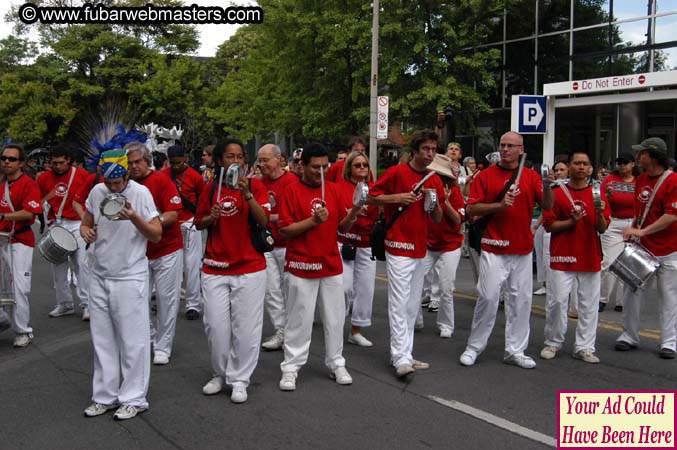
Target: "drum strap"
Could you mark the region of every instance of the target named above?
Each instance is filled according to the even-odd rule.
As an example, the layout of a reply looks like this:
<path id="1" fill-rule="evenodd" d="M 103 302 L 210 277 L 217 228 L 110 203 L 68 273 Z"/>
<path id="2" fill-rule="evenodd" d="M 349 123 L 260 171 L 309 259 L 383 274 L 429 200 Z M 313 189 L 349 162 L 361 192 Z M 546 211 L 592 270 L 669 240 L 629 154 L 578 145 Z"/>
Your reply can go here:
<path id="1" fill-rule="evenodd" d="M 666 169 L 657 182 L 649 199 L 647 203 L 640 221 L 637 222 L 637 228 L 641 229 L 647 216 L 656 194 L 660 188 L 663 183 L 668 177 L 672 172 Z"/>
<path id="2" fill-rule="evenodd" d="M 8 180 L 5 181 L 4 199 L 7 204 L 13 213 L 15 210 L 10 197 L 10 185 Z M 13 236 L 15 231 L 14 229 L 16 224 L 13 220 L 12 223 L 12 229 L 10 232 L 10 236 Z"/>
<path id="3" fill-rule="evenodd" d="M 70 171 L 71 172 L 67 188 L 58 211 L 56 215 L 56 223 L 60 223 L 61 219 L 61 217 L 65 204 L 66 200 L 68 197 L 71 186 L 75 175 L 76 170 L 73 166 L 72 168 L 71 166 Z"/>

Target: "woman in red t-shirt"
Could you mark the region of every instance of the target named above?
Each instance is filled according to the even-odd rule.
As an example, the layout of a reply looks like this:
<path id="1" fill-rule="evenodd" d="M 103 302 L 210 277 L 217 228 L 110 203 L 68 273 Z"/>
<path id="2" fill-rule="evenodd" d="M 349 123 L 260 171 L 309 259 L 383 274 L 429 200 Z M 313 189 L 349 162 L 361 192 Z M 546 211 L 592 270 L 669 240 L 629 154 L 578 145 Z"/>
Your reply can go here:
<path id="1" fill-rule="evenodd" d="M 247 388 L 251 376 L 257 364 L 261 342 L 263 315 L 263 305 L 266 283 L 266 265 L 264 256 L 253 247 L 248 219 L 250 215 L 259 226 L 266 226 L 270 207 L 267 190 L 260 180 L 243 177 L 239 180 L 237 189 L 229 189 L 225 183 L 219 188 L 219 166 L 225 170 L 235 163 L 245 167 L 246 162 L 243 144 L 234 138 L 216 146 L 213 153 L 217 168 L 213 180 L 208 184 L 200 197 L 195 217 L 196 228 L 209 230 L 203 263 L 202 288 L 204 296 L 204 323 L 211 355 L 213 378 L 202 388 L 205 395 L 216 394 L 222 390 L 225 382 L 233 387 L 231 399 L 235 404 L 247 401 Z"/>
<path id="2" fill-rule="evenodd" d="M 604 258 L 602 264 L 600 310 L 602 312 L 611 298 L 615 299 L 615 311 L 622 311 L 623 307 L 624 288 L 623 283 L 610 273 L 608 269 L 624 248 L 623 229 L 632 226 L 634 214 L 635 178 L 638 173 L 633 155 L 627 152 L 619 155 L 616 159 L 616 170 L 607 176 L 602 183 L 601 188 L 602 193 L 606 194 L 606 198 L 611 210 L 611 222 L 606 232 L 601 235 L 601 240 Z"/>
<path id="3" fill-rule="evenodd" d="M 343 233 L 339 231 L 338 238 L 341 245 L 343 260 L 343 284 L 347 311 L 352 304 L 351 322 L 352 326 L 348 342 L 363 347 L 371 347 L 372 343 L 361 334 L 361 328 L 371 326 L 371 319 L 376 269 L 376 261 L 371 258 L 370 236 L 374 223 L 378 217 L 378 207 L 364 205 L 357 219 L 348 232 Z M 343 207 L 348 211 L 353 207 L 353 196 L 357 183 L 366 181 L 369 174 L 368 158 L 363 151 L 353 151 L 345 161 L 342 177 L 339 181 L 342 194 Z"/>

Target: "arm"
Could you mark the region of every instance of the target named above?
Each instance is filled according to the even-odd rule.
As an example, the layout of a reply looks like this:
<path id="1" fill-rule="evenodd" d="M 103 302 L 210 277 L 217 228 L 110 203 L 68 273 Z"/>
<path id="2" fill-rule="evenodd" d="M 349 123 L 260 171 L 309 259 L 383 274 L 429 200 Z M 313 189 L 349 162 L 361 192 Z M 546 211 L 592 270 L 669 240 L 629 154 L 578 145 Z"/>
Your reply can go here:
<path id="1" fill-rule="evenodd" d="M 15 221 L 28 221 L 33 220 L 34 214 L 28 211 L 22 210 L 13 212 L 0 215 L 0 220 Z"/>
<path id="2" fill-rule="evenodd" d="M 271 214 L 269 217 L 269 221 L 272 223 L 277 223 L 279 219 L 279 214 Z"/>
<path id="3" fill-rule="evenodd" d="M 161 213 L 159 217 L 162 217 L 162 220 L 158 220 L 161 224 L 161 228 L 166 228 L 173 225 L 177 222 L 178 218 L 178 211 L 167 211 L 162 213 Z"/>
<path id="4" fill-rule="evenodd" d="M 377 196 L 369 195 L 367 201 L 367 205 L 376 205 L 378 206 L 390 204 L 399 204 L 408 205 L 416 201 L 416 196 L 411 192 L 405 192 L 407 193 L 389 194 L 385 194 Z"/>
<path id="5" fill-rule="evenodd" d="M 596 210 L 597 217 L 596 218 L 596 222 L 595 226 L 598 233 L 603 234 L 607 230 L 608 224 L 604 212 L 605 214 L 606 202 L 602 201 L 601 207 Z"/>
<path id="6" fill-rule="evenodd" d="M 85 210 L 82 204 L 75 200 L 72 201 L 72 206 L 77 215 L 80 217 L 80 220 L 83 220 L 85 212 Z"/>
<path id="7" fill-rule="evenodd" d="M 353 206 L 349 212 L 339 224 L 339 231 L 343 233 L 348 232 L 357 219 L 358 215 L 362 208 Z"/>
<path id="8" fill-rule="evenodd" d="M 552 233 L 556 233 L 570 230 L 576 226 L 577 222 L 574 218 L 568 218 L 570 219 L 556 221 L 549 225 L 545 225 L 544 227 L 546 231 Z"/>
<path id="9" fill-rule="evenodd" d="M 238 185 L 243 196 L 243 198 L 248 204 L 252 215 L 257 224 L 262 227 L 266 226 L 268 223 L 268 216 L 264 210 L 258 202 L 254 196 L 249 190 L 249 181 L 246 177 L 242 177 L 239 181 Z"/>
<path id="10" fill-rule="evenodd" d="M 665 213 L 658 220 L 644 228 L 638 229 L 633 227 L 629 227 L 624 230 L 624 238 L 627 239 L 632 236 L 641 237 L 648 235 L 654 234 L 667 228 L 674 223 L 677 222 L 677 215 L 669 214 Z"/>
<path id="11" fill-rule="evenodd" d="M 507 208 L 511 207 L 514 203 L 515 197 L 512 192 L 507 192 L 504 196 L 500 203 L 481 203 L 469 204 L 467 207 L 467 214 L 470 216 L 483 216 L 495 213 Z"/>
<path id="12" fill-rule="evenodd" d="M 552 209 L 554 205 L 554 194 L 552 188 L 548 185 L 544 190 L 542 199 L 541 206 L 542 209 L 547 211 Z"/>
<path id="13" fill-rule="evenodd" d="M 437 202 L 434 209 L 431 214 L 431 218 L 434 224 L 440 223 L 442 216 L 443 212 L 439 202 Z"/>
<path id="14" fill-rule="evenodd" d="M 93 215 L 87 211 L 83 209 L 83 215 L 81 221 L 80 229 L 80 233 L 82 237 L 87 244 L 93 243 L 96 239 L 96 231 L 93 227 L 94 223 Z"/>
<path id="15" fill-rule="evenodd" d="M 442 208 L 444 215 L 451 220 L 454 225 L 459 225 L 461 222 L 461 217 L 459 213 L 455 210 L 447 198 L 444 202 Z"/>
<path id="16" fill-rule="evenodd" d="M 150 241 L 154 243 L 158 243 L 161 239 L 162 235 L 162 226 L 157 216 L 150 220 L 152 221 L 147 222 L 140 216 L 133 211 L 131 215 L 130 213 L 129 219 L 142 234 L 145 237 Z"/>
<path id="17" fill-rule="evenodd" d="M 312 216 L 298 222 L 293 223 L 279 230 L 282 237 L 288 239 L 296 237 L 308 231 L 318 225 L 324 222 L 328 219 L 328 210 L 325 208 L 319 208 L 314 211 Z"/>

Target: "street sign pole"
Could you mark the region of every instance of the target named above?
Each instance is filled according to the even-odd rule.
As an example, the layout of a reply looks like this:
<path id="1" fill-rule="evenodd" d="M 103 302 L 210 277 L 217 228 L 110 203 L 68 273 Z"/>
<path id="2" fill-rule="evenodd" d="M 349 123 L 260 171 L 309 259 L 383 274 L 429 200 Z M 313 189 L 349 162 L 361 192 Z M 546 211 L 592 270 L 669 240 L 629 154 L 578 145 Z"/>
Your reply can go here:
<path id="1" fill-rule="evenodd" d="M 376 180 L 378 174 L 377 169 L 377 112 L 378 76 L 379 16 L 379 0 L 373 0 L 372 44 L 371 65 L 370 90 L 370 126 L 369 149 L 369 161 L 370 169 Z"/>

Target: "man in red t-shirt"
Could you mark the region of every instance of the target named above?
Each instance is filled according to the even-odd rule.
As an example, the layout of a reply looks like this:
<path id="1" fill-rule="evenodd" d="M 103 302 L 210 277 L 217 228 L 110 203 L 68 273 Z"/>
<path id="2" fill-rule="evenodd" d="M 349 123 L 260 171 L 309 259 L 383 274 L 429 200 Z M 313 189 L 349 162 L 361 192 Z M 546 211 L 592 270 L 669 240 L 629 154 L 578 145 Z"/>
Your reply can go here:
<path id="1" fill-rule="evenodd" d="M 66 262 L 59 264 L 52 264 L 56 301 L 56 305 L 49 313 L 49 317 L 57 317 L 74 314 L 73 300 L 68 279 L 68 272 L 69 266 L 78 281 L 76 292 L 82 309 L 83 320 L 88 320 L 89 315 L 86 283 L 79 280 L 80 269 L 85 263 L 85 244 L 80 235 L 79 231 L 81 220 L 73 208 L 72 203 L 76 193 L 87 180 L 88 174 L 84 169 L 74 167 L 68 150 L 61 147 L 57 147 L 50 150 L 50 157 L 51 169 L 41 174 L 37 179 L 41 194 L 43 207 L 49 204 L 48 220 L 54 225 L 59 225 L 72 233 L 77 242 L 77 251 L 68 257 Z"/>
<path id="2" fill-rule="evenodd" d="M 419 311 L 424 277 L 424 258 L 426 254 L 429 220 L 429 214 L 434 223 L 439 223 L 442 217 L 442 211 L 439 200 L 445 198 L 442 183 L 439 177 L 433 174 L 420 189 L 419 185 L 429 173 L 427 166 L 432 162 L 437 149 L 438 136 L 430 130 L 423 130 L 415 133 L 410 144 L 413 160 L 389 168 L 370 190 L 369 203 L 385 206 L 386 223 L 390 225 L 393 217 L 400 208 L 405 208 L 387 232 L 385 241 L 386 261 L 388 276 L 388 308 L 390 331 L 390 342 L 391 362 L 396 369 L 396 377 L 403 379 L 417 370 L 427 369 L 430 364 L 414 360 L 412 354 L 415 322 Z M 438 201 L 430 212 L 424 209 L 424 188 L 436 191 Z"/>
<path id="3" fill-rule="evenodd" d="M 159 214 L 158 218 L 162 225 L 162 237 L 159 243 L 147 242 L 147 256 L 149 263 L 149 294 L 154 286 L 156 293 L 157 315 L 151 322 L 151 339 L 154 345 L 153 364 L 164 365 L 169 363 L 176 329 L 176 322 L 179 308 L 183 263 L 183 245 L 180 227 L 178 221 L 178 212 L 181 208 L 181 199 L 175 185 L 167 175 L 161 172 L 151 170 L 152 155 L 145 145 L 139 142 L 130 142 L 124 148 L 127 154 L 130 178 L 144 186 L 150 191 Z"/>
<path id="4" fill-rule="evenodd" d="M 363 138 L 359 136 L 354 136 L 349 140 L 348 147 L 348 151 L 342 150 L 337 153 L 337 158 L 335 163 L 331 165 L 331 166 L 327 172 L 326 180 L 332 182 L 340 182 L 343 176 L 343 172 L 345 165 L 345 161 L 350 153 L 355 152 L 362 152 L 367 154 L 366 144 Z M 369 174 L 369 182 L 373 182 L 373 174 L 370 169 Z"/>
<path id="5" fill-rule="evenodd" d="M 285 192 L 291 184 L 298 182 L 298 178 L 290 172 L 285 171 L 282 165 L 280 148 L 273 144 L 266 144 L 259 149 L 258 156 L 259 166 L 263 175 L 261 180 L 267 189 L 271 207 L 271 211 L 269 224 L 274 238 L 274 249 L 264 254 L 266 261 L 266 280 L 265 309 L 269 316 L 274 329 L 274 334 L 266 339 L 261 345 L 265 350 L 278 350 L 282 348 L 284 337 L 284 331 L 286 319 L 285 301 L 286 293 L 284 270 L 285 263 L 286 243 L 279 231 L 279 211 Z"/>
<path id="6" fill-rule="evenodd" d="M 160 171 L 171 178 L 177 189 L 181 199 L 182 207 L 178 214 L 178 220 L 182 232 L 184 253 L 183 268 L 186 280 L 185 297 L 185 315 L 188 320 L 198 320 L 202 307 L 202 299 L 200 289 L 200 264 L 202 256 L 202 232 L 194 227 L 194 216 L 204 184 L 202 176 L 195 170 L 186 164 L 186 157 L 184 148 L 179 145 L 173 145 L 167 149 L 170 166 Z"/>
<path id="7" fill-rule="evenodd" d="M 583 152 L 573 152 L 569 161 L 570 182 L 555 191 L 554 205 L 552 209 L 543 213 L 544 230 L 551 233 L 549 277 L 547 281 L 550 294 L 547 298 L 546 307 L 545 345 L 540 354 L 542 359 L 552 359 L 561 348 L 564 341 L 567 327 L 567 314 L 569 294 L 573 289 L 577 289 L 578 297 L 577 309 L 578 315 L 574 352 L 573 357 L 589 363 L 599 363 L 599 359 L 594 355 L 600 294 L 602 250 L 598 235 L 605 232 L 610 218 L 608 209 L 602 200 L 600 208 L 595 208 L 592 189 L 588 182 L 588 176 L 592 167 L 589 156 Z"/>
<path id="8" fill-rule="evenodd" d="M 29 296 L 31 285 L 32 259 L 35 240 L 31 226 L 34 221 L 35 215 L 41 213 L 39 188 L 35 181 L 23 173 L 24 157 L 22 149 L 17 144 L 8 144 L 3 149 L 0 159 L 4 180 L 0 184 L 0 238 L 1 275 L 3 278 L 11 276 L 13 281 L 13 292 L 15 303 L 9 318 L 4 309 L 0 307 L 0 332 L 10 326 L 15 334 L 13 345 L 17 347 L 26 347 L 32 340 L 32 329 L 29 324 L 30 319 Z M 9 287 L 5 283 L 3 287 Z"/>
<path id="9" fill-rule="evenodd" d="M 325 339 L 325 363 L 330 370 L 330 376 L 340 385 L 352 384 L 352 379 L 345 367 L 345 361 L 342 355 L 343 345 L 343 327 L 345 319 L 342 279 L 342 262 L 336 238 L 338 230 L 346 231 L 355 220 L 359 211 L 354 209 L 347 215 L 341 205 L 341 193 L 336 183 L 322 182 L 328 167 L 328 157 L 326 149 L 320 143 L 309 143 L 303 149 L 301 164 L 303 168 L 301 180 L 288 188 L 283 197 L 279 215 L 279 229 L 281 236 L 287 240 L 285 267 L 287 274 L 287 318 L 284 333 L 284 360 L 281 364 L 282 376 L 279 385 L 280 389 L 286 391 L 296 390 L 297 373 L 307 361 L 311 338 L 315 305 L 319 301 Z"/>
<path id="10" fill-rule="evenodd" d="M 639 238 L 642 245 L 650 252 L 657 257 L 661 264 L 656 274 L 661 338 L 659 357 L 666 359 L 674 359 L 677 342 L 677 174 L 668 170 L 667 146 L 661 138 L 650 138 L 637 145 L 633 145 L 633 150 L 639 151 L 637 159 L 644 173 L 636 178 L 635 217 L 634 225 L 623 232 L 626 240 Z M 651 300 L 645 290 L 639 289 L 635 292 L 626 289 L 623 313 L 623 333 L 617 338 L 615 349 L 619 351 L 626 351 L 637 347 L 639 340 L 639 315 L 641 302 Z"/>
<path id="11" fill-rule="evenodd" d="M 465 366 L 473 365 L 477 357 L 485 348 L 494 325 L 498 309 L 501 286 L 505 283 L 510 294 L 505 303 L 506 329 L 504 362 L 524 368 L 535 368 L 535 361 L 523 353 L 528 345 L 533 280 L 532 265 L 533 236 L 530 229 L 534 204 L 538 201 L 544 211 L 551 210 L 553 203 L 553 193 L 549 186 L 543 191 L 541 176 L 531 169 L 524 168 L 519 181 L 515 180 L 501 201 L 496 201 L 508 182 L 519 173 L 518 167 L 524 151 L 522 135 L 509 131 L 500 137 L 500 161 L 483 171 L 472 182 L 466 211 L 469 216 L 492 215 L 482 237 L 478 285 L 479 297 L 475 307 L 471 331 L 467 346 L 460 358 L 460 363 Z M 551 171 L 549 181 L 555 181 Z"/>

